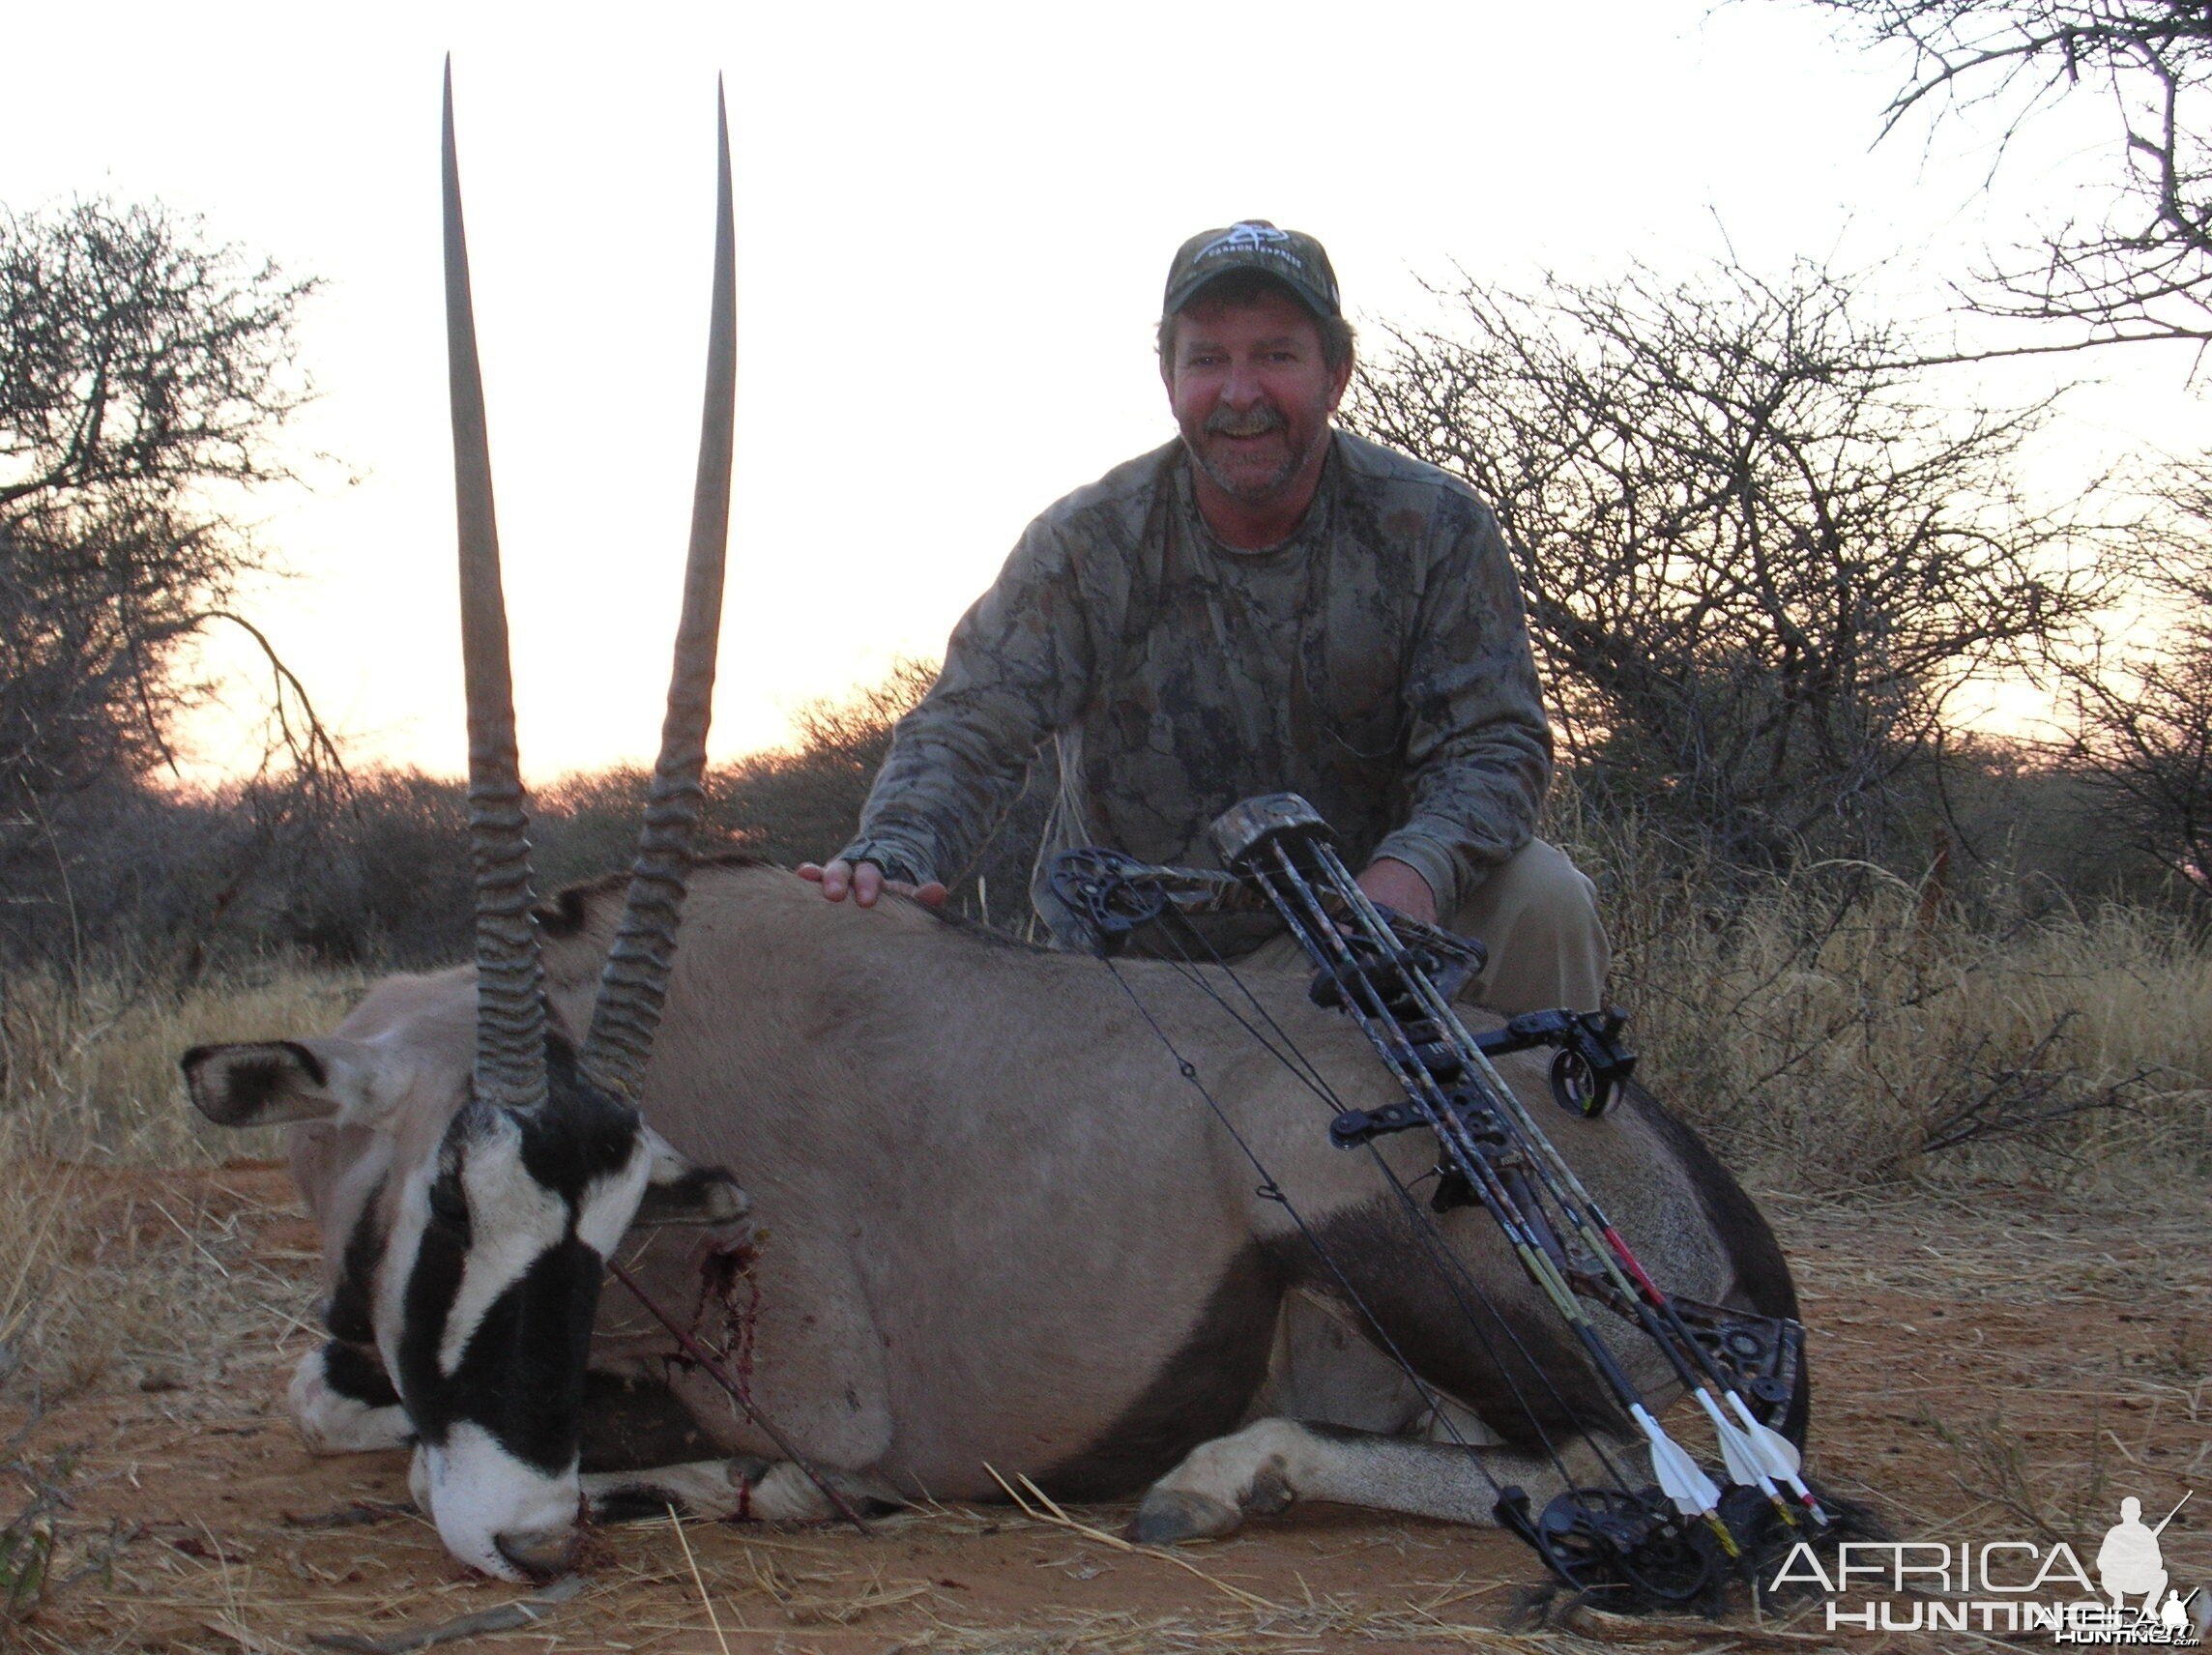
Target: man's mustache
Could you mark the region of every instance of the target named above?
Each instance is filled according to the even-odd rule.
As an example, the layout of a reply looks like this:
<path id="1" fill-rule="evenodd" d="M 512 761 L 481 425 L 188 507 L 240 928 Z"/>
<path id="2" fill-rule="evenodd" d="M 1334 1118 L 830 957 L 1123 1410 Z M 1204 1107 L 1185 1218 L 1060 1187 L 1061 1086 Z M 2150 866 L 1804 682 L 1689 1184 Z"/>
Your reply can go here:
<path id="1" fill-rule="evenodd" d="M 1226 409 L 1218 409 L 1207 419 L 1204 428 L 1208 433 L 1242 437 L 1262 435 L 1284 428 L 1289 422 L 1280 412 L 1263 403 L 1241 413 Z"/>

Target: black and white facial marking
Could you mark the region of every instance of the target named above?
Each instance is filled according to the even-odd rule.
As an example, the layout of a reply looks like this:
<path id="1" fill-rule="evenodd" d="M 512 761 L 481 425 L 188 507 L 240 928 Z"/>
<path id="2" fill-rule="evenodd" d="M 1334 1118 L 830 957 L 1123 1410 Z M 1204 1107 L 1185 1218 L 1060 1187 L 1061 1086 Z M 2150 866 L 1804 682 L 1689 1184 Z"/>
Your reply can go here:
<path id="1" fill-rule="evenodd" d="M 315 1189 L 345 1225 L 334 1288 L 322 1310 L 333 1342 L 311 1352 L 294 1372 L 292 1409 L 311 1446 L 328 1452 L 417 1442 L 416 1495 L 457 1557 L 505 1579 L 558 1572 L 571 1550 L 579 1495 L 577 1465 L 586 1357 L 603 1262 L 633 1223 L 724 1225 L 742 1221 L 750 1205 L 727 1171 L 693 1167 L 622 1104 L 584 1083 L 566 1045 L 548 1042 L 549 1100 L 534 1110 L 502 1110 L 468 1101 L 453 1113 L 454 1061 L 412 1038 L 406 1022 L 370 1035 L 197 1047 L 184 1060 L 190 1095 L 209 1119 L 233 1127 L 316 1122 L 345 1133 Z"/>
<path id="2" fill-rule="evenodd" d="M 455 1115 L 428 1164 L 411 1169 L 399 1193 L 375 1316 L 380 1349 L 419 1440 L 414 1478 L 418 1495 L 452 1553 L 487 1573 L 514 1580 L 557 1574 L 569 1561 L 578 1508 L 577 1449 L 587 1353 L 604 1261 L 629 1226 L 664 1147 L 633 1109 L 599 1092 L 578 1074 L 567 1047 L 549 1042 L 549 1099 L 533 1110 L 496 1109 L 472 1100 Z"/>

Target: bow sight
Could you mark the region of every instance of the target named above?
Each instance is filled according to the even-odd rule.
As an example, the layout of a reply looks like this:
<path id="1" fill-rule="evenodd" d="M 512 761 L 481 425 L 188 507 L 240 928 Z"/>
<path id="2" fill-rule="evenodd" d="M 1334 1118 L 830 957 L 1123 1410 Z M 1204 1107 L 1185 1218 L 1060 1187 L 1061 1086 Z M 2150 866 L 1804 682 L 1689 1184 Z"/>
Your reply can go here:
<path id="1" fill-rule="evenodd" d="M 1711 1601 L 1729 1572 L 1749 1568 L 1777 1542 L 1827 1530 L 1831 1520 L 1801 1476 L 1798 1449 L 1780 1432 L 1803 1363 L 1803 1329 L 1796 1321 L 1699 1303 L 1662 1291 L 1491 1060 L 1507 1053 L 1549 1047 L 1551 1093 L 1562 1108 L 1586 1119 L 1602 1116 L 1633 1070 L 1620 1011 L 1536 1010 L 1478 1035 L 1467 1030 L 1452 1002 L 1487 961 L 1482 944 L 1382 909 L 1363 892 L 1338 855 L 1326 823 L 1297 795 L 1274 795 L 1239 802 L 1209 830 L 1227 872 L 1157 867 L 1101 849 L 1070 851 L 1055 858 L 1048 881 L 1101 955 L 1112 955 L 1130 932 L 1175 915 L 1274 912 L 1314 965 L 1313 1001 L 1350 1015 L 1400 1085 L 1405 1100 L 1373 1110 L 1339 1110 L 1330 1142 L 1346 1149 L 1409 1129 L 1427 1128 L 1439 1145 L 1434 1210 L 1479 1205 L 1499 1227 L 1519 1263 L 1568 1326 L 1613 1398 L 1647 1444 L 1656 1488 L 1570 1489 L 1534 1514 L 1520 1488 L 1501 1488 L 1493 1513 L 1570 1586 L 1658 1605 Z M 1614 1313 L 1653 1341 L 1712 1427 L 1730 1488 L 1723 1490 L 1661 1426 L 1585 1309 L 1585 1299 Z"/>

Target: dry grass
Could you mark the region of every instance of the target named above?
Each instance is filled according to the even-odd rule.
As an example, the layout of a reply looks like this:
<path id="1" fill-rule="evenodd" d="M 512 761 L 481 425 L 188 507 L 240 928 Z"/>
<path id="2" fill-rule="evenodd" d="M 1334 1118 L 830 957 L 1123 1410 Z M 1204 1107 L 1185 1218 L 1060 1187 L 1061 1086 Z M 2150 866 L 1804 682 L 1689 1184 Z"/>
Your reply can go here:
<path id="1" fill-rule="evenodd" d="M 1975 1177 L 2173 1190 L 2204 1162 L 2212 1126 L 2212 959 L 2168 917 L 2123 910 L 1971 923 L 1925 890 L 1846 869 L 1743 896 L 1725 912 L 1653 880 L 1612 901 L 1647 1074 L 1769 1192 L 1892 1185 L 1854 1204 L 1850 1227 L 1918 1232 L 1939 1205 L 1972 1245 L 1855 1252 L 1792 1236 L 1822 1337 L 1882 1349 L 1890 1336 L 1843 1307 L 1897 1295 L 1904 1315 L 1977 1316 L 1990 1330 L 1977 1403 L 1922 1418 L 1921 1387 L 1889 1372 L 1855 1404 L 1867 1435 L 1906 1433 L 1928 1464 L 1951 1465 L 1913 1526 L 1948 1520 L 1968 1496 L 2011 1523 L 2074 1531 L 2151 1476 L 2204 1468 L 2168 1440 L 2200 1440 L 2206 1386 L 2200 1321 L 2184 1319 L 2081 1379 L 2109 1393 L 2116 1444 L 2065 1419 L 2022 1422 L 2035 1381 L 1987 1364 L 2079 1304 L 2157 1305 L 2169 1296 L 2173 1239 L 2131 1250 L 2087 1221 L 1982 1220 L 1945 1186 Z M 396 1628 L 483 1611 L 497 1589 L 456 1580 L 430 1533 L 410 1519 L 321 1538 L 211 1507 L 208 1538 L 160 1528 L 130 1541 L 98 1494 L 168 1454 L 217 1456 L 220 1433 L 264 1431 L 290 1363 L 310 1338 L 299 1242 L 269 1243 L 270 1203 L 221 1161 L 277 1152 L 274 1137 L 217 1133 L 196 1123 L 174 1078 L 176 1056 L 189 1044 L 330 1027 L 360 981 L 276 966 L 187 989 L 33 977 L 0 983 L 0 1367 L 16 1419 L 34 1394 L 114 1432 L 71 1476 L 95 1491 L 65 1524 L 64 1575 L 117 1547 L 112 1582 L 88 1576 L 26 1632 L 32 1648 L 143 1648 L 306 1650 L 318 1631 Z M 1258 1578 L 1222 1551 L 1192 1554 L 1204 1574 L 1118 1551 L 1040 1507 L 1031 1516 L 937 1511 L 899 1521 L 898 1549 L 668 1525 L 621 1533 L 584 1596 L 532 1632 L 483 1638 L 485 1648 L 606 1647 L 716 1650 L 889 1648 L 961 1655 L 1208 1650 L 1680 1648 L 1709 1631 L 1581 1621 L 1503 1632 L 1500 1576 L 1452 1538 L 1377 1530 L 1399 1548 L 1368 1582 L 1312 1587 L 1287 1567 Z M 1032 1548 L 1003 1567 L 1092 1595 L 1012 1622 L 946 1582 L 956 1548 Z M 10 1472 L 54 1478 L 73 1443 L 48 1428 Z M 1739 1647 L 1805 1643 L 1802 1629 L 1729 1627 Z M 1785 1234 L 1832 1202 L 1776 1195 Z M 1923 1145 L 1959 1118 L 1983 1127 L 1941 1154 Z M 1921 1350 L 1923 1362 L 1969 1360 L 1948 1342 Z M 2082 1209 L 2149 1215 L 2171 1201 Z M 1854 1411 L 1829 1414 L 1833 1455 Z M 348 1585 L 351 1557 L 387 1559 Z"/>
<path id="2" fill-rule="evenodd" d="M 1941 894 L 1859 865 L 1825 865 L 1716 901 L 1709 890 L 1582 845 L 1577 853 L 1604 875 L 1617 944 L 1615 988 L 1632 1010 L 1645 1077 L 1758 1180 L 1779 1187 L 1855 1188 L 1872 1181 L 1998 1175 L 2054 1179 L 2168 1177 L 2201 1171 L 2212 1137 L 2212 955 L 2172 915 L 2137 909 L 1985 914 L 1971 923 Z M 11 1156 L 171 1168 L 275 1152 L 273 1137 L 210 1129 L 182 1103 L 175 1060 L 191 1043 L 329 1028 L 362 988 L 362 977 L 275 963 L 176 990 L 118 973 L 74 985 L 45 973 L 0 978 L 0 1128 Z"/>
<path id="3" fill-rule="evenodd" d="M 1941 1181 L 1994 1176 L 2131 1187 L 2202 1173 L 2212 1142 L 2212 956 L 2172 915 L 2117 907 L 1966 915 L 1941 891 L 1855 864 L 1821 867 L 1749 889 L 1726 904 L 1660 876 L 1616 877 L 1617 989 L 1634 1012 L 1645 1078 L 1756 1181 L 1778 1187 L 1847 1189 L 1905 1178 Z"/>
<path id="4" fill-rule="evenodd" d="M 50 974 L 18 973 L 0 982 L 0 1381 L 12 1396 L 66 1397 L 115 1370 L 151 1384 L 199 1358 L 211 1321 L 229 1312 L 240 1215 L 250 1205 L 224 1191 L 218 1168 L 227 1158 L 279 1154 L 280 1129 L 243 1133 L 218 1129 L 200 1119 L 185 1100 L 177 1064 L 183 1050 L 203 1041 L 274 1035 L 331 1027 L 359 991 L 360 978 L 272 963 L 240 974 L 171 989 L 121 972 L 73 984 Z M 95 1169 L 199 1169 L 199 1176 L 118 1193 L 112 1181 L 90 1184 Z"/>
<path id="5" fill-rule="evenodd" d="M 121 1188 L 66 1164 L 41 1158 L 10 1159 L 0 1169 L 0 1316 L 6 1341 L 0 1368 L 0 1400 L 60 1402 L 106 1379 L 160 1394 L 188 1376 L 206 1372 L 217 1330 L 253 1316 L 272 1331 L 301 1324 L 300 1285 L 246 1256 L 259 1203 L 242 1200 L 221 1170 Z"/>
<path id="6" fill-rule="evenodd" d="M 1499 1655 L 1590 1655 L 1594 1649 L 1672 1653 L 1712 1644 L 1713 1625 L 1701 1619 L 1619 1619 L 1555 1605 L 1539 1623 L 1513 1609 L 1530 1596 L 1465 1559 L 1449 1531 L 1431 1526 L 1395 1534 L 1383 1521 L 1364 1526 L 1353 1545 L 1370 1565 L 1365 1580 L 1314 1585 L 1303 1569 L 1274 1565 L 1284 1600 L 1231 1604 L 1200 1588 L 1160 1590 L 1112 1571 L 1114 1553 L 1006 1513 L 938 1508 L 883 1521 L 874 1540 L 741 1525 L 645 1524 L 604 1533 L 579 1590 L 534 1595 L 437 1569 L 434 1535 L 414 1523 L 376 1529 L 368 1539 L 386 1567 L 364 1576 L 274 1524 L 210 1527 L 177 1558 L 150 1535 L 79 1609 L 104 1598 L 98 1619 L 47 1617 L 24 1641 L 42 1651 L 255 1649 L 269 1655 L 305 1655 L 321 1648 L 413 1650 L 433 1635 L 485 1649 L 620 1649 L 678 1655 L 827 1655 L 847 1650 L 891 1655 L 1324 1655 L 1382 1646 L 1423 1655 L 1473 1650 Z M 1730 1630 L 1732 1647 L 1778 1647 L 1783 1640 L 1749 1625 Z M 1037 1590 L 1039 1579 L 1099 1584 L 1062 1598 Z"/>
<path id="7" fill-rule="evenodd" d="M 128 970 L 90 974 L 74 982 L 49 973 L 18 972 L 0 979 L 0 1121 L 10 1133 L 11 1162 L 26 1154 L 67 1161 L 154 1167 L 207 1165 L 240 1154 L 269 1154 L 274 1136 L 218 1131 L 201 1122 L 184 1103 L 177 1060 L 191 1045 L 218 1040 L 260 1038 L 328 1029 L 336 1022 L 363 986 L 359 973 L 313 971 L 273 960 L 247 971 L 173 988 Z"/>
<path id="8" fill-rule="evenodd" d="M 61 1169 L 41 1167 L 20 1151 L 14 1122 L 0 1123 L 0 1379 L 21 1367 L 25 1349 L 41 1331 L 42 1313 L 62 1296 L 73 1296 L 68 1266 L 80 1225 L 70 1175 Z"/>

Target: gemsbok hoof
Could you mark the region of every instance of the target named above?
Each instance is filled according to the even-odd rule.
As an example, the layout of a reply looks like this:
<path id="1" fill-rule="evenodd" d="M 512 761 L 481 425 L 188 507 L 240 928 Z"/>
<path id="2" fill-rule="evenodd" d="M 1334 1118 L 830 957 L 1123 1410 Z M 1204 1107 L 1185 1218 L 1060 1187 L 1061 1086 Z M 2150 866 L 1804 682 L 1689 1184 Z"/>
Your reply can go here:
<path id="1" fill-rule="evenodd" d="M 1234 1532 L 1242 1524 L 1242 1513 L 1237 1508 L 1208 1496 L 1182 1491 L 1154 1491 L 1148 1495 L 1126 1530 L 1126 1537 L 1140 1544 L 1170 1545 L 1189 1540 L 1219 1537 Z"/>

